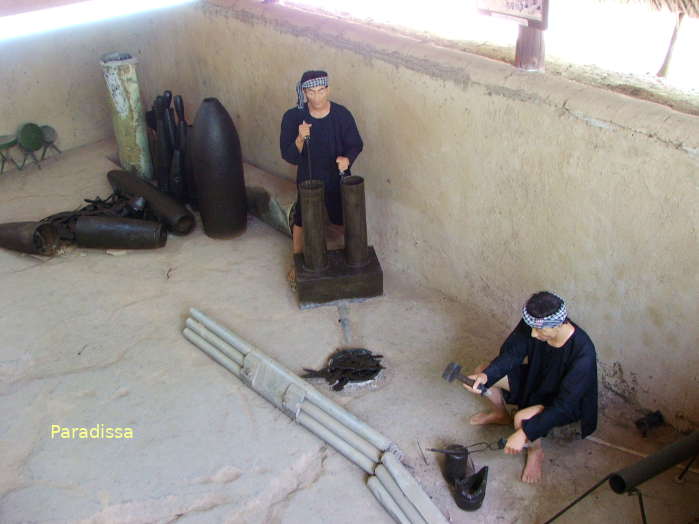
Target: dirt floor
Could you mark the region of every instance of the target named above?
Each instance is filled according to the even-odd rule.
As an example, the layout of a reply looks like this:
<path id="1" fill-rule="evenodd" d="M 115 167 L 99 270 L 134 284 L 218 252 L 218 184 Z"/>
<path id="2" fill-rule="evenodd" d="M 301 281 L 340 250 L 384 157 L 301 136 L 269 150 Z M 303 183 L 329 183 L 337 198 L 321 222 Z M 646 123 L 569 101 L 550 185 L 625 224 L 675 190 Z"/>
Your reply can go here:
<path id="1" fill-rule="evenodd" d="M 291 263 L 289 239 L 253 217 L 243 235 L 230 241 L 206 238 L 200 225 L 187 237 L 170 236 L 166 247 L 150 251 L 109 251 L 68 247 L 52 259 L 0 250 L 0 328 L 2 335 L 0 366 L 0 523 L 321 523 L 392 522 L 365 485 L 366 474 L 287 417 L 186 341 L 181 334 L 189 307 L 196 306 L 293 370 L 321 367 L 336 348 L 348 345 L 364 347 L 383 355 L 387 373 L 377 387 L 350 393 L 335 393 L 320 385 L 325 393 L 394 442 L 406 453 L 406 465 L 452 523 L 542 523 L 608 474 L 636 462 L 639 456 L 589 440 L 546 438 L 545 482 L 534 486 L 518 481 L 524 459 L 493 451 L 474 455 L 476 463 L 491 468 L 486 499 L 478 513 L 464 513 L 454 504 L 439 468 L 441 459 L 426 448 L 495 440 L 510 433 L 507 427 L 470 427 L 467 416 L 483 407 L 482 401 L 440 378 L 445 365 L 454 360 L 468 368 L 494 356 L 510 326 L 500 325 L 479 310 L 477 301 L 457 303 L 432 290 L 417 287 L 383 259 L 385 295 L 379 298 L 301 311 L 285 277 Z M 0 176 L 0 222 L 36 219 L 80 206 L 82 199 L 110 194 L 106 178 L 115 143 L 107 141 L 70 151 L 34 167 Z M 699 513 L 699 475 L 690 472 L 682 486 L 673 482 L 680 469 L 672 469 L 641 485 L 649 523 L 696 524 Z M 643 440 L 633 426 L 634 411 L 607 394 L 597 439 L 644 454 L 679 437 L 669 428 L 661 428 Z M 557 522 L 641 523 L 637 498 L 614 494 L 606 483 Z M 52 427 L 92 427 L 98 424 L 132 429 L 133 439 L 52 439 Z"/>

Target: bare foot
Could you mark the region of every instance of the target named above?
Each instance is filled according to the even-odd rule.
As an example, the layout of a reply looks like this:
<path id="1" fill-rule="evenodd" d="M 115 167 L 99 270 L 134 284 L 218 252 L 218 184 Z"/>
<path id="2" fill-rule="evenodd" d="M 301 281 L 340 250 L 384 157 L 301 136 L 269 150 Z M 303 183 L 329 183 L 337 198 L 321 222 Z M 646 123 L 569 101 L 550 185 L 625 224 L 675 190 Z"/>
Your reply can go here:
<path id="1" fill-rule="evenodd" d="M 502 425 L 512 425 L 512 419 L 507 411 L 490 411 L 488 412 L 483 412 L 473 415 L 470 419 L 470 424 L 475 425 L 497 424 Z"/>
<path id="2" fill-rule="evenodd" d="M 543 471 L 544 453 L 543 449 L 529 448 L 527 451 L 527 455 L 526 464 L 523 471 L 521 480 L 526 483 L 540 483 L 543 477 Z"/>

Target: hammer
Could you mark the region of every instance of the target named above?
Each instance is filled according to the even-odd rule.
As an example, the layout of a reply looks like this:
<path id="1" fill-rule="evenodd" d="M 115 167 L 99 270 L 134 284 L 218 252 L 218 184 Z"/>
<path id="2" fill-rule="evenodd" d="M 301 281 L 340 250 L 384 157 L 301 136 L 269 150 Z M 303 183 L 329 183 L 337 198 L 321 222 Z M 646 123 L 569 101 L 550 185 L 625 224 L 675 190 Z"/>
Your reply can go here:
<path id="1" fill-rule="evenodd" d="M 442 374 L 442 378 L 451 383 L 455 378 L 467 385 L 473 388 L 474 380 L 460 373 L 461 372 L 462 367 L 454 362 L 448 364 Z M 483 396 L 489 396 L 490 392 L 484 385 L 480 385 L 480 394 Z"/>

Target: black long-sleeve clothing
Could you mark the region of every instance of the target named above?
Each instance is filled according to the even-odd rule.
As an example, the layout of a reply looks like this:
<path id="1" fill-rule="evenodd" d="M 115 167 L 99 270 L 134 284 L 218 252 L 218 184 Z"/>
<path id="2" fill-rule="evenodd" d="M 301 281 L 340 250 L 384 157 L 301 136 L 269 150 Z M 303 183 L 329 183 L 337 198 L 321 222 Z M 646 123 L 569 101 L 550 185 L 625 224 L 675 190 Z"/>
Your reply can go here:
<path id="1" fill-rule="evenodd" d="M 348 158 L 351 166 L 363 149 L 363 143 L 354 119 L 349 110 L 340 104 L 331 101 L 331 110 L 325 118 L 317 119 L 310 115 L 306 103 L 304 109 L 292 108 L 284 114 L 281 125 L 280 142 L 281 156 L 288 162 L 297 166 L 297 184 L 309 178 L 308 159 L 306 152 L 307 144 L 299 154 L 295 142 L 298 135 L 298 127 L 304 120 L 312 125 L 310 135 L 310 148 L 312 160 L 311 170 L 312 178 L 324 180 L 326 193 L 340 193 L 340 179 L 336 159 L 340 155 Z"/>
<path id="2" fill-rule="evenodd" d="M 597 428 L 597 380 L 596 353 L 594 345 L 583 329 L 571 322 L 575 330 L 563 347 L 557 349 L 530 336 L 531 328 L 521 320 L 502 345 L 500 353 L 484 371 L 488 378 L 488 388 L 507 374 L 510 384 L 510 393 L 505 400 L 519 405 L 520 409 L 541 403 L 545 408 L 543 412 L 523 422 L 523 430 L 531 442 L 545 435 L 554 427 L 581 420 L 582 437 L 589 435 Z M 529 364 L 522 364 L 526 356 Z"/>

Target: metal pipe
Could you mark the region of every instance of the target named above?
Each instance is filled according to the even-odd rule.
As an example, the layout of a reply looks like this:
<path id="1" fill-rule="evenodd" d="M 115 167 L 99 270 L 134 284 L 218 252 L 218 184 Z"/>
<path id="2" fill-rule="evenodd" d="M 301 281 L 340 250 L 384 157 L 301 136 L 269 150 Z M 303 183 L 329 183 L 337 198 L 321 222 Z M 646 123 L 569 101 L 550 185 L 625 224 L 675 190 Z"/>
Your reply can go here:
<path id="1" fill-rule="evenodd" d="M 392 498 L 386 489 L 377 478 L 376 476 L 372 475 L 367 479 L 367 486 L 374 495 L 375 497 L 393 519 L 400 524 L 412 524 Z"/>
<path id="2" fill-rule="evenodd" d="M 187 318 L 186 322 L 186 326 L 222 352 L 233 361 L 240 366 L 243 366 L 243 361 L 244 357 L 241 353 L 221 339 L 198 322 L 191 318 Z"/>
<path id="3" fill-rule="evenodd" d="M 190 314 L 192 318 L 199 322 L 222 339 L 227 342 L 244 355 L 246 355 L 256 349 L 253 346 L 233 332 L 222 326 L 207 316 L 196 308 L 190 308 Z"/>
<path id="4" fill-rule="evenodd" d="M 345 231 L 345 254 L 346 262 L 349 266 L 358 267 L 366 265 L 369 261 L 369 253 L 367 243 L 366 208 L 363 177 L 357 176 L 350 176 L 343 179 L 341 185 L 342 208 Z"/>
<path id="5" fill-rule="evenodd" d="M 635 487 L 683 461 L 691 458 L 699 453 L 699 431 L 695 431 L 689 435 L 661 449 L 657 452 L 611 475 L 609 482 L 612 489 L 619 494 L 631 491 Z"/>
<path id="6" fill-rule="evenodd" d="M 300 202 L 302 215 L 304 244 L 303 248 L 304 266 L 307 270 L 314 272 L 322 271 L 328 266 L 327 251 L 325 236 L 325 212 L 324 183 L 319 180 L 305 180 L 299 186 Z"/>
<path id="7" fill-rule="evenodd" d="M 198 335 L 188 328 L 183 329 L 183 335 L 193 344 L 219 364 L 239 378 L 241 374 L 241 368 L 218 350 Z"/>
<path id="8" fill-rule="evenodd" d="M 584 439 L 613 449 L 644 458 L 649 456 L 649 455 L 632 449 L 614 444 L 608 442 L 593 436 L 588 436 Z M 695 474 L 699 474 L 699 469 L 691 468 L 687 471 L 689 471 Z M 679 464 L 675 467 L 684 471 L 685 467 L 681 464 Z"/>
<path id="9" fill-rule="evenodd" d="M 447 524 L 447 521 L 441 512 L 427 495 L 414 478 L 405 468 L 403 464 L 391 453 L 384 453 L 382 457 L 382 462 L 404 494 L 412 503 L 426 521 L 431 524 Z"/>
<path id="10" fill-rule="evenodd" d="M 111 53 L 101 56 L 101 64 L 105 80 L 110 96 L 110 104 L 112 112 L 112 119 L 118 150 L 119 161 L 122 168 L 128 171 L 134 171 L 144 179 L 149 180 L 153 179 L 150 150 L 146 130 L 145 116 L 142 105 L 136 69 L 137 59 L 126 53 Z"/>
<path id="11" fill-rule="evenodd" d="M 374 468 L 376 464 L 337 436 L 333 432 L 305 413 L 299 413 L 296 419 L 298 423 L 330 445 L 352 462 L 359 466 L 370 475 L 374 473 Z"/>
<path id="12" fill-rule="evenodd" d="M 306 401 L 310 401 L 315 405 L 359 435 L 368 441 L 381 451 L 391 449 L 393 453 L 400 453 L 396 446 L 387 438 L 326 397 L 307 382 L 273 359 L 264 354 L 251 344 L 243 339 L 238 335 L 225 328 L 195 308 L 190 308 L 191 316 L 242 353 L 246 354 L 253 353 L 260 359 L 286 376 L 289 381 L 304 389 L 306 393 Z"/>
<path id="13" fill-rule="evenodd" d="M 59 233 L 53 224 L 40 222 L 15 222 L 11 223 L 0 224 L 0 247 L 10 249 L 24 253 L 51 256 L 55 254 L 58 249 L 60 242 Z"/>
<path id="14" fill-rule="evenodd" d="M 379 463 L 382 452 L 370 443 L 327 414 L 321 409 L 309 402 L 303 402 L 300 407 L 301 411 L 306 413 L 333 432 L 340 438 L 362 453 L 374 463 Z"/>
<path id="15" fill-rule="evenodd" d="M 109 216 L 79 216 L 75 225 L 75 242 L 79 247 L 111 249 L 152 249 L 162 247 L 167 243 L 167 232 L 164 226 L 159 222 L 128 218 Z"/>
<path id="16" fill-rule="evenodd" d="M 384 465 L 379 464 L 375 469 L 375 475 L 394 501 L 405 515 L 411 524 L 425 524 L 425 521 L 409 499 L 407 498 Z"/>

